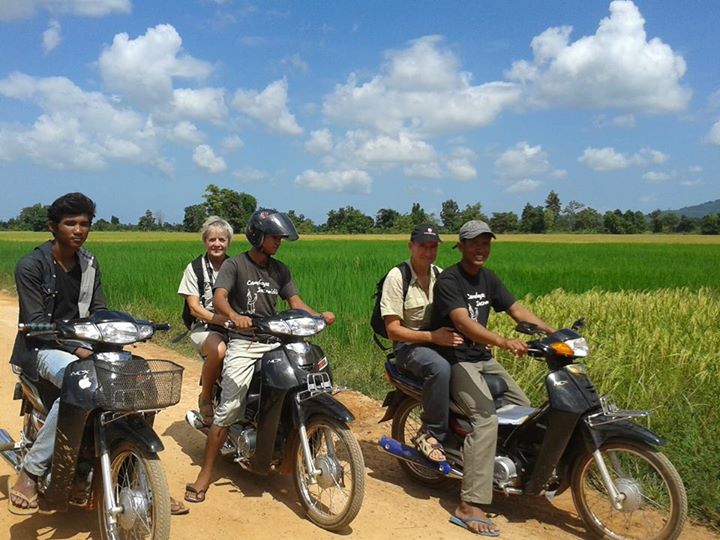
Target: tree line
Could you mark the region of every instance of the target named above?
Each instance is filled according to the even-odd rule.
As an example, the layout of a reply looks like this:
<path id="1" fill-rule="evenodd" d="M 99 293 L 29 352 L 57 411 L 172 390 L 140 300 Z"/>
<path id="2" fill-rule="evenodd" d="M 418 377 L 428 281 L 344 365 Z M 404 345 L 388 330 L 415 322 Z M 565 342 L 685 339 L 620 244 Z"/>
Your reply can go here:
<path id="1" fill-rule="evenodd" d="M 467 204 L 463 209 L 452 198 L 442 202 L 439 216 L 425 211 L 419 203 L 413 203 L 407 214 L 391 208 L 380 208 L 374 217 L 367 215 L 351 205 L 328 211 L 326 223 L 319 224 L 292 209 L 286 211 L 301 234 L 323 233 L 337 234 L 406 233 L 419 223 L 433 223 L 444 233 L 456 233 L 464 222 L 473 219 L 487 221 L 495 233 L 597 233 L 620 234 L 659 233 L 720 234 L 720 213 L 697 218 L 656 210 L 648 214 L 638 211 L 616 209 L 603 213 L 574 200 L 563 205 L 556 191 L 550 191 L 542 205 L 526 204 L 520 216 L 513 212 L 494 212 L 488 216 L 482 212 L 481 203 Z M 152 212 L 149 208 L 134 224 L 124 224 L 115 216 L 97 219 L 92 226 L 96 230 L 180 231 L 197 232 L 207 216 L 216 215 L 226 218 L 237 232 L 243 231 L 250 216 L 258 208 L 257 201 L 252 195 L 209 184 L 204 193 L 202 202 L 185 207 L 183 223 L 166 222 L 161 211 Z M 47 229 L 47 207 L 38 203 L 21 210 L 18 216 L 0 224 L 0 229 L 42 231 Z"/>

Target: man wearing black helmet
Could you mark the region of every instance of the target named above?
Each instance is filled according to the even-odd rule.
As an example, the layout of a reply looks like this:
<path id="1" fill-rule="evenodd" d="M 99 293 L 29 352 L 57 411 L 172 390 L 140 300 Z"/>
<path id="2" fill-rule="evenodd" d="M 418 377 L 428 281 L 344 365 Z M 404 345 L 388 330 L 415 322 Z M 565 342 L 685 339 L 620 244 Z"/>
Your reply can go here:
<path id="1" fill-rule="evenodd" d="M 203 502 L 212 478 L 212 472 L 217 455 L 227 435 L 228 428 L 243 416 L 247 391 L 257 358 L 279 345 L 252 340 L 251 334 L 242 335 L 242 330 L 253 326 L 249 314 L 264 317 L 275 314 L 277 297 L 286 300 L 291 309 L 301 309 L 313 314 L 319 314 L 304 303 L 286 265 L 274 258 L 284 238 L 292 242 L 300 237 L 288 216 L 273 209 L 260 209 L 253 214 L 246 228 L 245 234 L 252 247 L 247 251 L 226 260 L 223 264 L 214 285 L 213 305 L 217 312 L 229 318 L 240 333 L 233 336 L 229 341 L 222 371 L 222 389 L 220 402 L 214 413 L 213 422 L 208 434 L 202 467 L 195 482 L 186 486 L 185 501 L 196 503 Z M 332 324 L 336 318 L 332 312 L 322 312 L 327 324 Z"/>

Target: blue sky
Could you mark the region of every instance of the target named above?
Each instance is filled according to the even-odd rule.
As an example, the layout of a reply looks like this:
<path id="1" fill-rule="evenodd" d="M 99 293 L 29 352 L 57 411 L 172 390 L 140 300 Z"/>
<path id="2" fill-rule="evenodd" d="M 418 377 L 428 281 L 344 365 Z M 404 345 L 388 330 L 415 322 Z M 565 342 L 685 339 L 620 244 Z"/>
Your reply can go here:
<path id="1" fill-rule="evenodd" d="M 148 208 L 168 222 L 182 221 L 184 207 L 199 202 L 208 183 L 254 194 L 261 206 L 292 209 L 322 223 L 331 209 L 351 205 L 374 217 L 380 207 L 408 212 L 414 201 L 438 215 L 442 201 L 452 197 L 461 206 L 480 202 L 484 212 L 521 211 L 526 203 L 542 204 L 551 189 L 559 193 L 563 205 L 574 200 L 601 211 L 671 209 L 720 198 L 720 31 L 720 4 L 716 0 L 676 1 L 575 1 L 557 0 L 248 2 L 225 0 L 0 0 L 0 220 L 14 217 L 23 206 L 48 202 L 68 191 L 84 191 L 98 202 L 98 216 L 134 223 Z"/>

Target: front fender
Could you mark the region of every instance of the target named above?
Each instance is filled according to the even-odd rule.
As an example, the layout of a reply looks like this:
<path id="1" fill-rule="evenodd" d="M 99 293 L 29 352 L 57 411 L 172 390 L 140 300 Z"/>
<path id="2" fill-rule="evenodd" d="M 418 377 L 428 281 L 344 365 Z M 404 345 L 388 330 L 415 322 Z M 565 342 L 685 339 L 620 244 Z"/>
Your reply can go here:
<path id="1" fill-rule="evenodd" d="M 300 405 L 300 409 L 303 415 L 303 419 L 306 420 L 316 414 L 323 414 L 331 417 L 341 422 L 350 423 L 356 419 L 346 406 L 329 394 L 319 394 L 314 397 L 305 401 Z"/>
<path id="2" fill-rule="evenodd" d="M 617 438 L 627 439 L 644 443 L 653 446 L 663 446 L 665 443 L 664 439 L 645 427 L 627 420 L 622 420 L 615 422 L 593 426 L 584 423 L 585 427 L 583 431 L 586 446 L 588 451 L 592 452 L 599 448 L 606 440 Z"/>
<path id="3" fill-rule="evenodd" d="M 150 453 L 157 453 L 164 450 L 164 445 L 159 437 L 143 417 L 139 415 L 130 415 L 111 422 L 105 426 L 106 439 L 108 448 L 112 448 L 123 441 L 131 441 Z"/>

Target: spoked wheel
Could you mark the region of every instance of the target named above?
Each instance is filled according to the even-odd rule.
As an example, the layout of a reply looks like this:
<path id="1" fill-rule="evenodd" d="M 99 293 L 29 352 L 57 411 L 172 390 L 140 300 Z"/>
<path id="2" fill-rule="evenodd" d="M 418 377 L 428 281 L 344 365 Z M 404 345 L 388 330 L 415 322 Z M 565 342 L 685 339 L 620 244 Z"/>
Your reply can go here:
<path id="1" fill-rule="evenodd" d="M 572 494 L 575 505 L 580 515 L 592 532 L 600 538 L 650 540 L 672 540 L 679 536 L 687 516 L 687 496 L 680 477 L 673 465 L 663 454 L 642 443 L 618 440 L 605 442 L 600 449 L 609 474 L 617 489 L 623 496 L 619 509 L 614 507 L 593 456 L 589 454 L 582 455 L 576 463 L 572 475 Z"/>
<path id="2" fill-rule="evenodd" d="M 111 465 L 111 489 L 115 496 L 116 502 L 123 509 L 116 517 L 117 523 L 113 526 L 108 518 L 109 514 L 106 510 L 104 492 L 98 486 L 98 513 L 102 540 L 168 540 L 170 536 L 170 496 L 163 468 L 156 454 L 146 452 L 132 444 L 124 444 L 113 451 L 110 457 Z M 100 475 L 99 469 L 96 474 Z"/>
<path id="3" fill-rule="evenodd" d="M 398 406 L 392 420 L 392 437 L 399 442 L 408 446 L 413 446 L 412 439 L 418 433 L 422 426 L 421 416 L 423 411 L 422 403 L 410 397 L 406 397 Z M 403 470 L 414 480 L 420 483 L 431 486 L 438 486 L 448 481 L 447 477 L 439 474 L 426 467 L 399 459 L 398 461 Z"/>
<path id="4" fill-rule="evenodd" d="M 310 520 L 317 525 L 328 530 L 337 530 L 345 527 L 355 518 L 363 501 L 365 476 L 364 461 L 360 447 L 352 432 L 345 424 L 327 417 L 313 417 L 306 427 L 310 450 L 311 460 L 315 469 L 322 472 L 313 478 L 307 470 L 304 454 L 299 437 L 294 449 L 294 482 L 299 499 Z"/>

